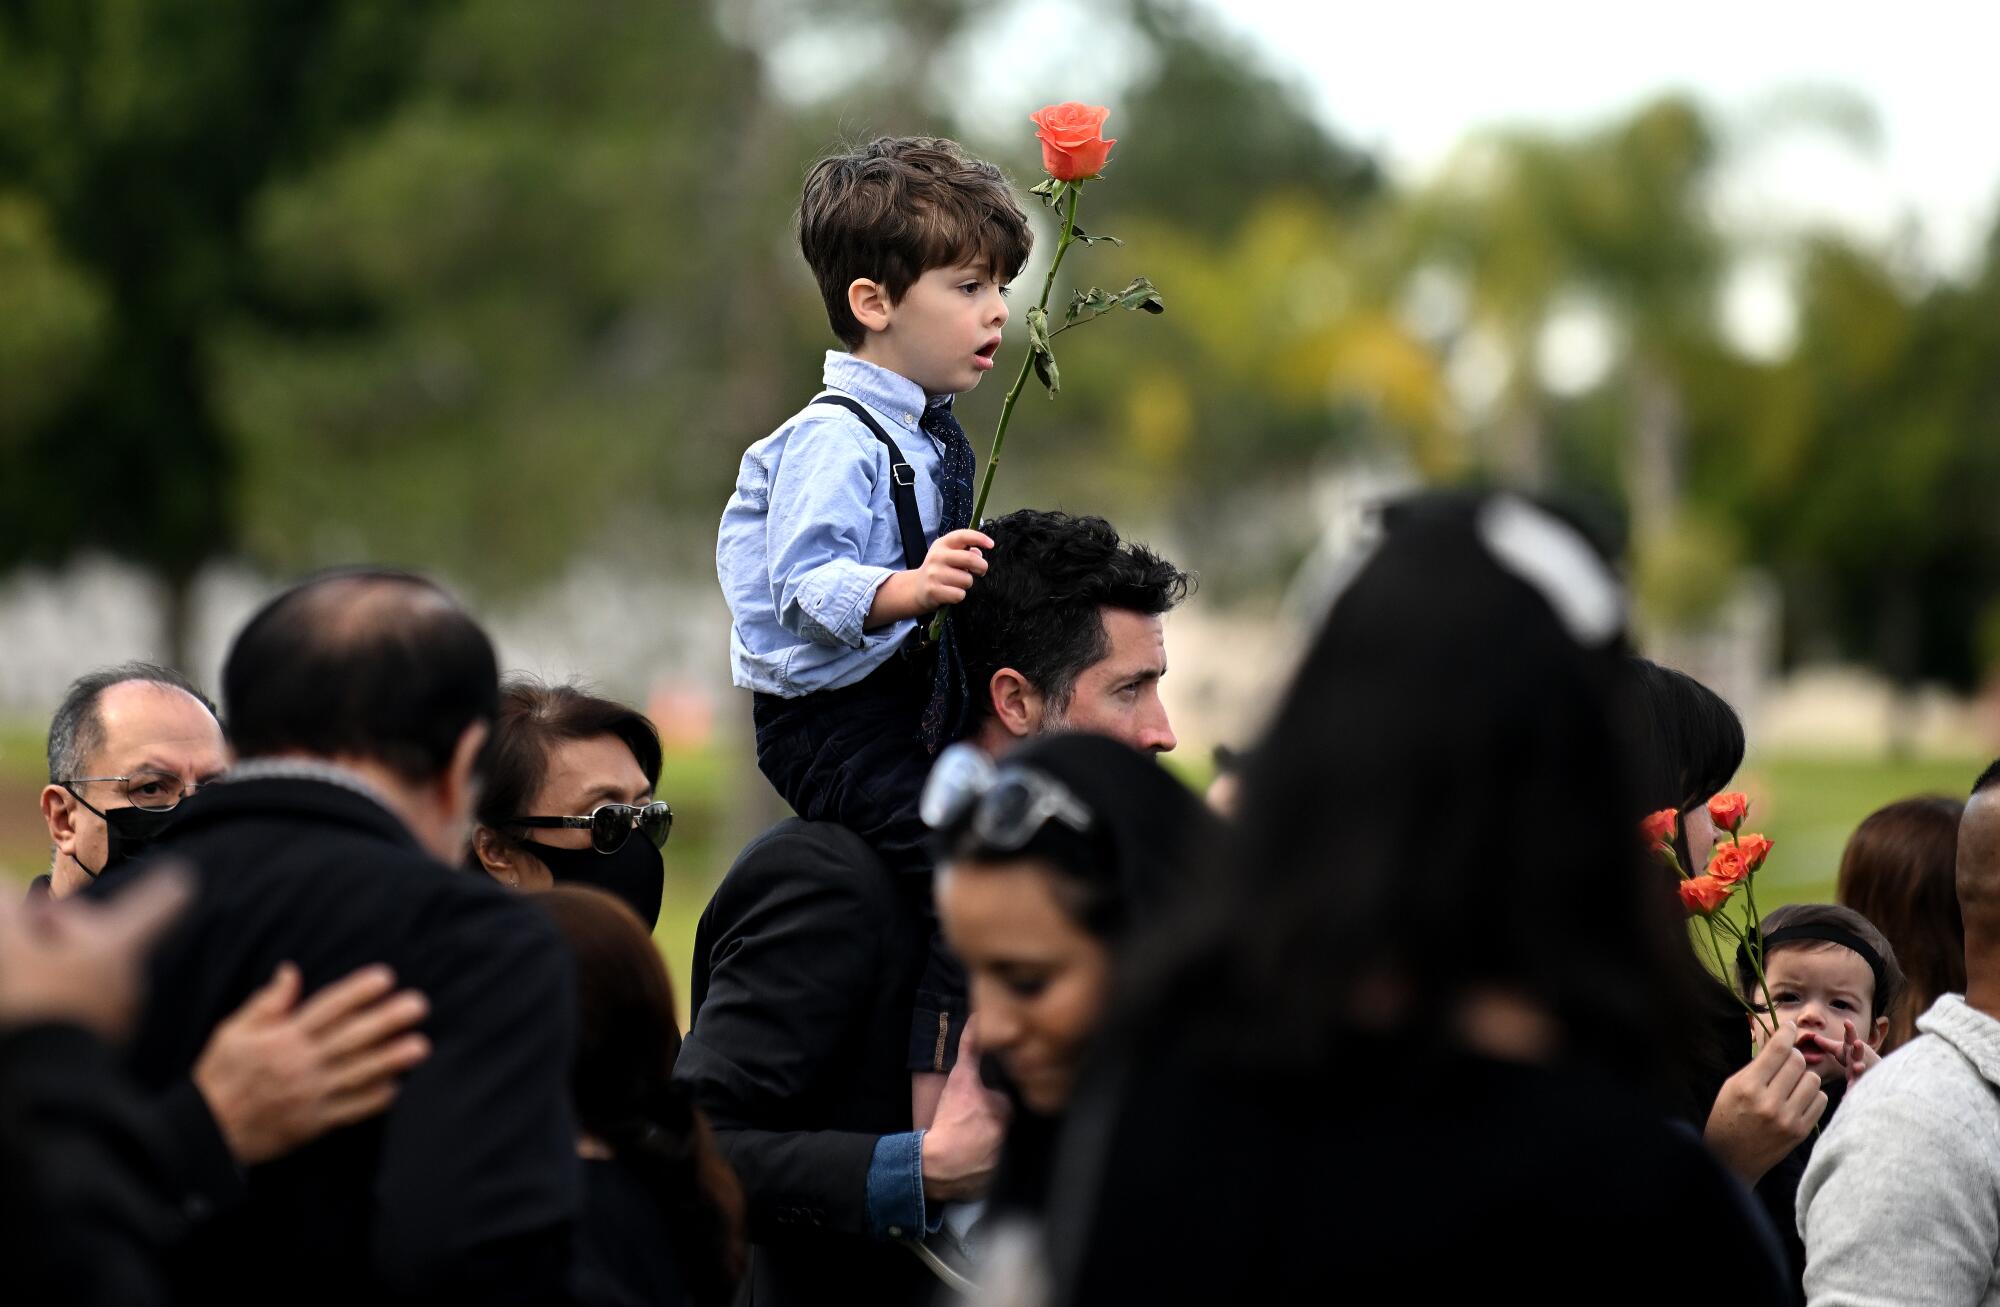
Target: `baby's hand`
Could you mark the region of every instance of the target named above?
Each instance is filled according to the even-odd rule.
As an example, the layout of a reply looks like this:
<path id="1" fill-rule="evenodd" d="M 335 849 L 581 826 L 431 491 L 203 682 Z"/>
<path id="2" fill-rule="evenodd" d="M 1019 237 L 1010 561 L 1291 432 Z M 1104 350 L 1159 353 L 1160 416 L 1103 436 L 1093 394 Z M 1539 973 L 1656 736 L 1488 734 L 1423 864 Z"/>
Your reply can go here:
<path id="1" fill-rule="evenodd" d="M 1846 1072 L 1848 1082 L 1850 1086 L 1868 1070 L 1883 1061 L 1879 1051 L 1858 1036 L 1852 1021 L 1844 1021 L 1844 1036 L 1839 1055 Z"/>
<path id="2" fill-rule="evenodd" d="M 985 574 L 989 566 L 981 551 L 991 549 L 993 544 L 989 537 L 975 529 L 967 528 L 943 534 L 930 548 L 918 573 L 920 612 L 930 613 L 942 606 L 960 603 L 977 577 Z"/>

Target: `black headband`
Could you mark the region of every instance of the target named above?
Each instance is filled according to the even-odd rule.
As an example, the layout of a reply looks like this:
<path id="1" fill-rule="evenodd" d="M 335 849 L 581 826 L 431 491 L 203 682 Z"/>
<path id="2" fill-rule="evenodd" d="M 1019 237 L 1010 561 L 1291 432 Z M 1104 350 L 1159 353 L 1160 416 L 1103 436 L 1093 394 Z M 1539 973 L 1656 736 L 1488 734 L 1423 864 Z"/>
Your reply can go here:
<path id="1" fill-rule="evenodd" d="M 1759 941 L 1761 959 L 1767 959 L 1773 946 L 1793 941 L 1812 940 L 1832 943 L 1855 952 L 1868 964 L 1874 979 L 1874 992 L 1871 1002 L 1871 1017 L 1885 1011 L 1886 972 L 1884 962 L 1873 946 L 1857 934 L 1839 925 L 1802 923 L 1763 933 L 1753 926 L 1745 943 L 1740 945 L 1737 954 L 1739 971 L 1750 970 L 1748 951 L 1749 941 Z"/>

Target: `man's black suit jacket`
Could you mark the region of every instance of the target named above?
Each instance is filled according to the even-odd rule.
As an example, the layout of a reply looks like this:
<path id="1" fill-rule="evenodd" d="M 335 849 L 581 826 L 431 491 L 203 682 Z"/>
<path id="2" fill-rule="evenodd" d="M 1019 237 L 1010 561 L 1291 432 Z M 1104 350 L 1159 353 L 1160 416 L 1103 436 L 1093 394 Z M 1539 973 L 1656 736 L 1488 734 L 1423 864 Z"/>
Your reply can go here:
<path id="1" fill-rule="evenodd" d="M 131 1090 L 109 1049 L 84 1030 L 59 1023 L 0 1030 L 0 1285 L 9 1304 L 63 1303 L 79 1307 L 156 1307 L 167 1302 L 161 1268 L 164 1249 L 183 1232 L 175 1214 L 158 1114 Z"/>
<path id="2" fill-rule="evenodd" d="M 147 1004 L 129 1047 L 129 1065 L 142 1088 L 158 1093 L 185 1079 L 211 1032 L 287 959 L 299 965 L 307 995 L 365 964 L 382 962 L 429 999 L 430 1057 L 406 1076 L 391 1110 L 249 1171 L 244 1199 L 206 1222 L 169 1268 L 177 1301 L 201 1302 L 542 1304 L 568 1302 L 569 1238 L 581 1197 L 567 1082 L 574 1039 L 574 975 L 568 953 L 550 924 L 525 901 L 430 858 L 391 812 L 360 792 L 318 779 L 225 781 L 188 801 L 163 850 L 192 864 L 197 897 L 153 955 Z M 103 893 L 146 867 L 106 875 Z"/>
<path id="3" fill-rule="evenodd" d="M 931 929 L 921 905 L 858 836 L 838 825 L 789 819 L 750 843 L 726 875 L 698 923 L 692 971 L 692 1027 L 680 1054 L 675 1075 L 690 1086 L 742 1182 L 748 1203 L 752 1246 L 751 1301 L 758 1307 L 841 1302 L 926 1303 L 934 1299 L 938 1283 L 908 1249 L 870 1235 L 866 1199 L 867 1172 L 879 1137 L 912 1129 L 911 1080 L 906 1068 L 912 1003 L 928 954 Z"/>

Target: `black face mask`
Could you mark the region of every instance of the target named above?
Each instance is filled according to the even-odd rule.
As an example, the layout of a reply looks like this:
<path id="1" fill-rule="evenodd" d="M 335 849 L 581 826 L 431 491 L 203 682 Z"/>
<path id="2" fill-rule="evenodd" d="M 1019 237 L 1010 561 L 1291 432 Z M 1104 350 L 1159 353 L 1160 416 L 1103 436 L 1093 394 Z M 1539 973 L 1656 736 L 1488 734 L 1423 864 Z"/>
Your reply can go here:
<path id="1" fill-rule="evenodd" d="M 662 853 L 635 830 L 617 850 L 607 855 L 589 847 L 579 849 L 554 847 L 531 840 L 522 840 L 524 847 L 546 865 L 557 883 L 591 886 L 609 892 L 629 905 L 650 931 L 657 925 L 662 903 L 664 874 Z"/>
<path id="2" fill-rule="evenodd" d="M 104 865 L 94 871 L 72 854 L 72 860 L 88 874 L 94 878 L 122 863 L 143 855 L 173 820 L 177 810 L 156 811 L 129 806 L 100 810 L 78 797 L 78 803 L 104 820 L 107 827 L 107 851 Z"/>

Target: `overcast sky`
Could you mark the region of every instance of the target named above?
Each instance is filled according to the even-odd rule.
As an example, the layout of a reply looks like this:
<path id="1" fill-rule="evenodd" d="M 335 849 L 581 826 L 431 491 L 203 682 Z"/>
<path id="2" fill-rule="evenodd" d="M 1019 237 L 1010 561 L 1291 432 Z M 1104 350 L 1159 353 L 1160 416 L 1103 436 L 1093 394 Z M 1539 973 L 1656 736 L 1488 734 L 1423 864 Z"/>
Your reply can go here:
<path id="1" fill-rule="evenodd" d="M 1665 90 L 1688 91 L 1715 115 L 1730 160 L 1714 196 L 1721 218 L 1736 236 L 1785 235 L 1802 226 L 1834 224 L 1883 249 L 1908 250 L 1920 270 L 1963 272 L 1991 227 L 2000 193 L 2000 5 L 1986 0 L 1906 0 L 1893 8 L 1879 0 L 1676 0 L 1672 5 L 1582 0 L 1192 0 L 1301 91 L 1314 110 L 1340 135 L 1377 153 L 1405 181 L 1420 181 L 1477 128 L 1513 122 L 1579 132 L 1612 120 Z M 977 14 L 932 76 L 957 100 L 959 117 L 993 135 L 1018 132 L 1028 110 L 1053 98 L 1113 104 L 1145 63 L 1138 46 L 1094 0 L 1019 0 Z M 886 32 L 862 25 L 835 29 L 794 22 L 769 35 L 780 86 L 800 100 L 833 98 L 895 63 Z M 1823 130 L 1769 131 L 1771 102 L 1800 89 L 1845 91 L 1875 111 L 1874 139 L 1857 142 Z"/>
<path id="2" fill-rule="evenodd" d="M 2000 182 L 2000 85 L 1993 66 L 2000 49 L 2000 6 L 1973 0 L 1906 0 L 1902 4 L 1752 0 L 1679 0 L 1673 5 L 1606 4 L 1599 0 L 1522 0 L 1509 4 L 1413 0 L 1202 0 L 1227 26 L 1248 38 L 1272 65 L 1296 77 L 1320 113 L 1343 134 L 1380 152 L 1402 176 L 1422 176 L 1475 127 L 1506 121 L 1580 128 L 1609 118 L 1662 89 L 1688 89 L 1743 134 L 1775 92 L 1801 85 L 1835 86 L 1859 93 L 1876 111 L 1881 132 L 1871 155 L 1819 133 L 1797 133 L 1745 147 L 1721 198 L 1728 213 L 1744 224 L 1826 219 L 1876 241 L 1894 241 L 1911 229 L 1931 266 L 1961 269 L 1992 223 Z"/>

